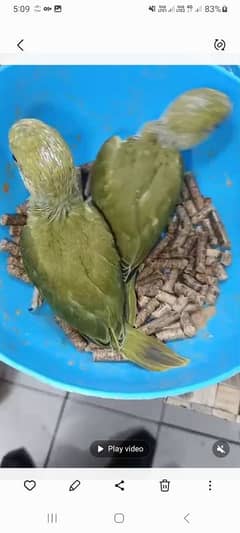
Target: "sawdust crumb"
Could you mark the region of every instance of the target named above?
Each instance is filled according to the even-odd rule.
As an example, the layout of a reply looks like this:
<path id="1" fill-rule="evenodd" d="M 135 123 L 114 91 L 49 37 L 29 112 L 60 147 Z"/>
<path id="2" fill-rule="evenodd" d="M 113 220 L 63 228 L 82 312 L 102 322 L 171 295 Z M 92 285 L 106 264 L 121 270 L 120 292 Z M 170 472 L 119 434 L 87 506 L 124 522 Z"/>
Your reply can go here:
<path id="1" fill-rule="evenodd" d="M 2 188 L 4 193 L 8 193 L 10 188 L 9 184 L 6 182 L 3 184 L 3 188 Z"/>
<path id="2" fill-rule="evenodd" d="M 229 177 L 228 179 L 227 177 L 226 182 L 227 187 L 232 187 L 233 186 L 233 182 Z"/>
<path id="3" fill-rule="evenodd" d="M 209 159 L 213 158 L 217 155 L 217 151 L 215 150 L 210 150 L 208 153 L 208 157 Z"/>
<path id="4" fill-rule="evenodd" d="M 202 338 L 206 339 L 207 340 L 212 339 L 213 337 L 213 335 L 207 331 L 203 331 L 205 332 L 202 332 Z"/>
<path id="5" fill-rule="evenodd" d="M 6 162 L 5 169 L 6 177 L 12 179 L 14 176 L 14 167 L 12 163 L 8 162 L 7 164 Z"/>

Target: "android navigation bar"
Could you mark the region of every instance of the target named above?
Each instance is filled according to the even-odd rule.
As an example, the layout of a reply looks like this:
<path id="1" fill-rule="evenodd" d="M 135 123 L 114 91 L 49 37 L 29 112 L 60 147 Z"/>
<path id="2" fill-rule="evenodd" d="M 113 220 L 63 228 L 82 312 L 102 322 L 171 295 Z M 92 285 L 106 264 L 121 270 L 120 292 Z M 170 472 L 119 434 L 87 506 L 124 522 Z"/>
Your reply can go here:
<path id="1" fill-rule="evenodd" d="M 145 457 L 149 455 L 150 451 L 149 446 L 146 442 L 142 441 L 123 441 L 109 440 L 107 441 L 97 441 L 93 442 L 90 448 L 91 453 L 96 457 L 103 457 L 108 458 L 115 457 L 119 458 L 124 457 L 132 457 L 130 458 L 139 457 Z"/>

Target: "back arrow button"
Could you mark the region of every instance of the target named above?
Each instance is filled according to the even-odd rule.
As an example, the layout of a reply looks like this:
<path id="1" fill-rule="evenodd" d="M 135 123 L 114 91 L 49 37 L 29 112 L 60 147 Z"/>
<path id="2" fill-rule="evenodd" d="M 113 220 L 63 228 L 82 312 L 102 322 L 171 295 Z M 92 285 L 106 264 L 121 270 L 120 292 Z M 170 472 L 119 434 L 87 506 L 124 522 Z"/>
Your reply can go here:
<path id="1" fill-rule="evenodd" d="M 22 39 L 17 43 L 17 47 L 22 51 L 24 51 L 24 50 L 21 46 L 22 42 L 23 44 L 24 39 Z"/>
<path id="2" fill-rule="evenodd" d="M 190 517 L 190 513 L 188 513 L 185 517 L 184 515 L 184 519 L 189 525 L 190 523 L 189 519 Z"/>

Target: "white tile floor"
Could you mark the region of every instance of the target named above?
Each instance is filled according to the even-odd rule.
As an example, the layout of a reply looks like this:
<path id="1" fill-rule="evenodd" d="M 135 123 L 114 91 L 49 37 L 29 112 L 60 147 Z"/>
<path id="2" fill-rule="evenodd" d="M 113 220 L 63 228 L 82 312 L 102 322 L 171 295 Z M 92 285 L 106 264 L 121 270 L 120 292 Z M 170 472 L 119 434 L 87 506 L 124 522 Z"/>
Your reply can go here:
<path id="1" fill-rule="evenodd" d="M 69 395 L 7 367 L 0 365 L 0 460 L 5 453 L 16 448 L 24 446 L 31 454 L 36 466 L 67 467 L 80 467 L 103 466 L 107 463 L 106 459 L 93 457 L 89 450 L 91 443 L 96 440 L 112 438 L 120 439 L 129 437 L 130 433 L 139 429 L 144 429 L 150 432 L 157 441 L 153 467 L 198 467 L 225 466 L 240 467 L 240 425 L 189 411 L 190 410 L 164 405 L 162 400 L 140 402 L 134 401 L 110 401 L 71 394 Z M 219 438 L 224 438 L 230 442 L 230 454 L 224 459 L 217 459 L 212 452 L 212 444 Z"/>

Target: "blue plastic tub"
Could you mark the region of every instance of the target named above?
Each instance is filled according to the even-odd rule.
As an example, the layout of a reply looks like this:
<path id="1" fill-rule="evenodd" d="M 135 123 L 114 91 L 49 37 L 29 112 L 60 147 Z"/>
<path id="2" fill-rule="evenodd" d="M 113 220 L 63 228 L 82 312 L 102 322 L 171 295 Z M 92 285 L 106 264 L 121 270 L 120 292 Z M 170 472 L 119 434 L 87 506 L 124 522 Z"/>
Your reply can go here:
<path id="1" fill-rule="evenodd" d="M 34 117 L 42 119 L 59 129 L 70 145 L 74 155 L 76 164 L 92 160 L 103 141 L 114 133 L 124 137 L 135 133 L 144 122 L 158 117 L 167 105 L 180 93 L 195 87 L 206 86 L 227 92 L 234 105 L 233 115 L 206 142 L 185 156 L 186 163 L 196 174 L 204 194 L 212 198 L 223 219 L 232 242 L 234 261 L 229 270 L 229 279 L 222 284 L 221 295 L 217 303 L 217 314 L 209 321 L 207 329 L 200 331 L 195 339 L 170 343 L 174 349 L 191 358 L 190 366 L 161 373 L 146 371 L 129 363 L 93 363 L 91 355 L 79 354 L 72 346 L 54 321 L 52 312 L 46 305 L 34 315 L 28 311 L 32 288 L 8 276 L 6 269 L 6 254 L 0 254 L 0 354 L 1 360 L 52 385 L 83 394 L 113 398 L 146 399 L 189 392 L 227 378 L 240 371 L 240 286 L 239 282 L 240 262 L 240 216 L 239 212 L 240 190 L 240 83 L 237 77 L 220 67 L 188 66 L 98 66 L 25 67 L 19 66 L 0 69 L 0 213 L 13 212 L 16 206 L 26 198 L 26 191 L 12 162 L 8 147 L 8 130 L 14 121 L 23 117 Z M 5 228 L 0 228 L 0 239 L 9 234 Z"/>

